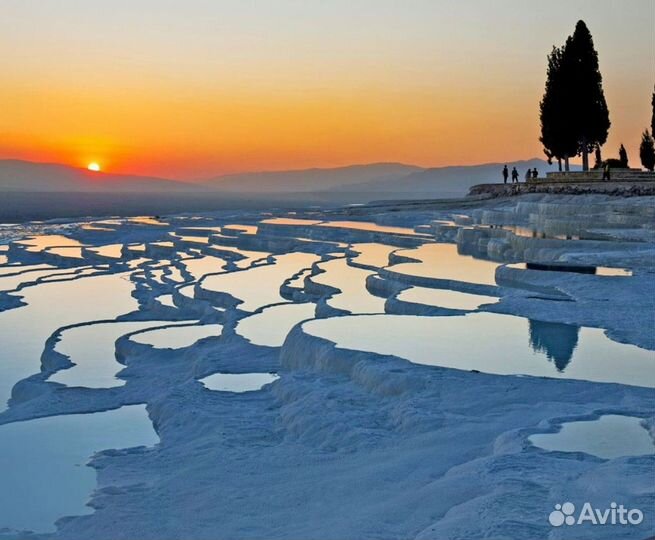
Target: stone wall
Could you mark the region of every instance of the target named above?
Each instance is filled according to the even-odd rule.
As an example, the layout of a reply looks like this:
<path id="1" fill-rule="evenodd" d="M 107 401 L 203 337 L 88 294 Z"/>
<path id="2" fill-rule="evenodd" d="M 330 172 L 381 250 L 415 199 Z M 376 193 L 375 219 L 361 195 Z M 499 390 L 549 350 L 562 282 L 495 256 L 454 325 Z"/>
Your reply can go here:
<path id="1" fill-rule="evenodd" d="M 624 181 L 610 182 L 553 182 L 543 179 L 527 183 L 513 184 L 481 184 L 470 187 L 469 196 L 485 196 L 491 198 L 508 197 L 530 193 L 540 193 L 570 195 L 603 194 L 620 197 L 647 196 L 655 196 L 655 181 L 628 182 Z"/>
<path id="2" fill-rule="evenodd" d="M 586 171 L 552 172 L 546 173 L 546 178 L 529 179 L 527 183 L 536 184 L 546 182 L 578 183 L 583 182 L 598 182 L 602 181 L 603 170 L 598 169 Z M 619 168 L 610 169 L 610 177 L 612 182 L 655 182 L 655 172 L 643 171 L 639 169 Z"/>

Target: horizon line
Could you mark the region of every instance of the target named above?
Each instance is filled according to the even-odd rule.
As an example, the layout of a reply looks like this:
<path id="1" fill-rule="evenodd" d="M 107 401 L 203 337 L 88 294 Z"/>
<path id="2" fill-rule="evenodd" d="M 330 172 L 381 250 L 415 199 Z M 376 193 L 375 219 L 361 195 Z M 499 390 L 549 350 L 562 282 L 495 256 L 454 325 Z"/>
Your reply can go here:
<path id="1" fill-rule="evenodd" d="M 321 166 L 293 169 L 271 169 L 249 170 L 212 175 L 200 178 L 188 178 L 184 179 L 161 176 L 130 173 L 132 172 L 90 171 L 87 168 L 58 162 L 44 161 L 36 161 L 20 158 L 4 157 L 0 158 L 0 162 L 16 162 L 35 165 L 62 167 L 83 172 L 89 175 L 100 176 L 105 175 L 152 179 L 175 182 L 186 184 L 192 184 L 245 175 L 268 174 L 277 174 L 322 171 L 333 171 L 361 167 L 392 165 L 417 168 L 417 172 L 431 170 L 454 168 L 468 168 L 517 163 L 531 161 L 536 161 L 548 162 L 545 158 L 535 156 L 530 158 L 524 158 L 512 160 L 487 162 L 470 164 L 452 164 L 436 166 L 423 166 L 396 161 L 378 161 L 335 166 Z M 572 160 L 572 164 L 577 163 Z"/>

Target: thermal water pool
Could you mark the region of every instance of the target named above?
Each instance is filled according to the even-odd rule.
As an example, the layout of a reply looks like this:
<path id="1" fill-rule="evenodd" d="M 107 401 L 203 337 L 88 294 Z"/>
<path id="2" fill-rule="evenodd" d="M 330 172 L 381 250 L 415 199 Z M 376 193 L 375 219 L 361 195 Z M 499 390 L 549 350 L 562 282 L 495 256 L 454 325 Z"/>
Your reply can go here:
<path id="1" fill-rule="evenodd" d="M 428 317 L 404 315 L 368 315 L 339 317 L 303 322 L 303 328 L 308 334 L 334 342 L 339 348 L 374 352 L 379 354 L 394 355 L 419 364 L 506 375 L 518 374 L 628 384 L 638 386 L 655 387 L 654 352 L 637 347 L 612 341 L 599 329 L 525 319 L 521 317 L 488 313 L 473 313 L 463 316 L 441 317 Z"/>
<path id="2" fill-rule="evenodd" d="M 63 516 L 89 514 L 93 511 L 85 505 L 96 486 L 96 472 L 85 465 L 95 452 L 106 449 L 155 445 L 158 439 L 143 405 L 134 405 L 99 413 L 56 416 L 13 423 L 0 426 L 0 511 L 0 531 L 4 528 L 42 532 L 55 531 L 54 522 Z"/>

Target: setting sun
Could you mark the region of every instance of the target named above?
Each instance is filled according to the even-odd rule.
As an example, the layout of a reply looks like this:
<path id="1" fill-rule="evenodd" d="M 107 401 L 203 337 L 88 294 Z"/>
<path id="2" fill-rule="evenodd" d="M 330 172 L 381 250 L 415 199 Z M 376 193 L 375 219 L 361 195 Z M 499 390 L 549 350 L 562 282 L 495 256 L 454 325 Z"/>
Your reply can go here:
<path id="1" fill-rule="evenodd" d="M 98 172 L 101 170 L 100 165 L 96 162 L 92 162 L 87 165 L 88 170 Z"/>

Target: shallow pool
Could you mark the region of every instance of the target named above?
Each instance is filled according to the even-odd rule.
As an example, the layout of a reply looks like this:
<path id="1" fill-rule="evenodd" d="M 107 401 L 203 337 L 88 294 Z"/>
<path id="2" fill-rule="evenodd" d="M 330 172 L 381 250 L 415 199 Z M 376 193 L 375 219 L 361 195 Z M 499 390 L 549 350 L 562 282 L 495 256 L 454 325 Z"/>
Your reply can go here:
<path id="1" fill-rule="evenodd" d="M 388 266 L 390 253 L 398 249 L 397 247 L 378 243 L 357 243 L 350 246 L 351 250 L 359 253 L 351 259 L 353 262 L 361 265 L 377 268 L 382 268 Z"/>
<path id="2" fill-rule="evenodd" d="M 0 426 L 0 503 L 0 529 L 29 530 L 40 532 L 55 531 L 54 522 L 64 516 L 90 514 L 93 510 L 85 505 L 96 486 L 96 472 L 85 465 L 95 452 L 106 449 L 154 445 L 159 441 L 149 419 L 144 405 L 133 405 L 114 410 L 92 414 L 80 414 L 48 417 Z"/>
<path id="3" fill-rule="evenodd" d="M 310 277 L 313 282 L 336 288 L 340 290 L 327 300 L 328 305 L 338 309 L 346 310 L 351 313 L 384 313 L 385 299 L 374 296 L 366 289 L 366 278 L 376 272 L 347 265 L 347 259 L 340 258 L 321 263 L 318 267 L 326 272 Z"/>
<path id="4" fill-rule="evenodd" d="M 217 337 L 221 335 L 222 327 L 220 324 L 208 324 L 206 325 L 174 326 L 145 331 L 134 335 L 130 337 L 131 341 L 161 349 L 175 349 L 189 347 L 199 340 L 212 337 Z"/>
<path id="5" fill-rule="evenodd" d="M 216 391 L 239 393 L 255 391 L 259 390 L 264 386 L 273 382 L 279 378 L 278 374 L 270 373 L 248 373 L 238 374 L 216 373 L 200 380 L 208 389 Z"/>
<path id="6" fill-rule="evenodd" d="M 261 312 L 242 319 L 236 327 L 236 332 L 244 337 L 254 344 L 259 345 L 277 347 L 281 346 L 292 327 L 304 320 L 314 318 L 316 305 L 312 303 L 289 303 L 266 308 Z"/>
<path id="7" fill-rule="evenodd" d="M 284 302 L 284 300 L 280 295 L 279 290 L 284 281 L 304 269 L 309 267 L 320 258 L 316 255 L 307 253 L 290 253 L 275 257 L 275 263 L 255 267 L 242 271 L 207 276 L 200 284 L 203 289 L 211 291 L 225 292 L 242 301 L 238 308 L 247 311 L 254 311 L 263 306 Z"/>
<path id="8" fill-rule="evenodd" d="M 333 342 L 341 348 L 394 355 L 418 364 L 437 366 L 507 375 L 517 374 L 607 382 L 614 382 L 639 386 L 655 387 L 654 353 L 636 346 L 617 343 L 607 338 L 602 330 L 563 324 L 530 320 L 520 317 L 488 313 L 472 313 L 464 316 L 440 317 L 428 317 L 404 315 L 368 315 L 339 317 L 309 321 L 302 325 L 306 332 Z"/>
<path id="9" fill-rule="evenodd" d="M 412 228 L 382 225 L 371 222 L 359 221 L 326 221 L 318 224 L 317 226 L 335 228 L 350 229 L 380 233 L 392 234 L 409 235 L 413 236 L 418 235 Z"/>
<path id="10" fill-rule="evenodd" d="M 604 415 L 596 420 L 590 421 L 565 422 L 557 433 L 549 433 L 535 434 L 529 437 L 530 442 L 536 446 L 549 451 L 574 452 L 582 452 L 606 459 L 612 459 L 617 457 L 655 454 L 655 444 L 642 423 L 642 418 L 619 415 Z"/>
<path id="11" fill-rule="evenodd" d="M 211 273 L 215 273 L 223 271 L 226 264 L 225 260 L 221 258 L 212 256 L 204 256 L 199 258 L 188 259 L 183 262 L 186 271 L 191 274 L 194 280 L 198 280 L 204 276 Z"/>
<path id="12" fill-rule="evenodd" d="M 398 300 L 406 302 L 421 304 L 450 309 L 469 310 L 474 310 L 485 304 L 497 303 L 498 298 L 496 297 L 466 293 L 445 289 L 435 289 L 431 288 L 414 286 L 404 290 L 397 296 Z"/>
<path id="13" fill-rule="evenodd" d="M 16 382 L 41 370 L 40 359 L 46 339 L 60 327 L 93 320 L 111 319 L 138 309 L 138 303 L 131 295 L 133 285 L 128 278 L 128 273 L 87 277 L 70 281 L 45 283 L 25 289 L 20 293 L 27 305 L 6 311 L 0 313 L 0 338 L 3 348 L 3 360 L 0 364 L 0 410 L 2 410 Z"/>
<path id="14" fill-rule="evenodd" d="M 116 374 L 126 367 L 115 359 L 115 343 L 118 338 L 128 333 L 172 323 L 165 321 L 134 321 L 132 322 L 112 322 L 92 324 L 71 328 L 62 332 L 60 340 L 55 347 L 55 351 L 68 356 L 75 365 L 67 369 L 56 372 L 48 380 L 64 384 L 68 386 L 79 386 L 93 388 L 106 388 L 124 385 L 125 381 L 117 378 Z"/>
<path id="15" fill-rule="evenodd" d="M 48 234 L 46 235 L 38 235 L 16 241 L 15 243 L 26 246 L 26 251 L 38 253 L 53 247 L 82 247 L 82 245 L 79 241 L 62 235 L 54 234 Z"/>
<path id="16" fill-rule="evenodd" d="M 414 276 L 479 284 L 495 285 L 495 273 L 498 263 L 474 258 L 470 256 L 459 254 L 457 246 L 453 244 L 439 244 L 431 243 L 422 245 L 415 249 L 398 251 L 396 254 L 416 259 L 421 262 L 411 263 L 402 263 L 387 267 L 392 272 Z"/>

